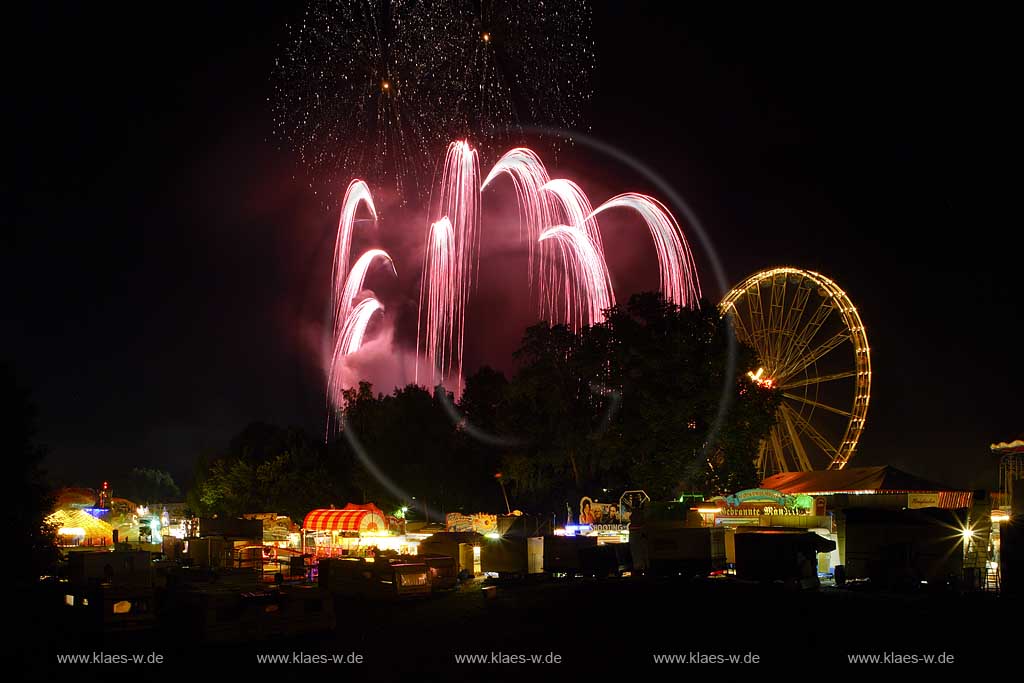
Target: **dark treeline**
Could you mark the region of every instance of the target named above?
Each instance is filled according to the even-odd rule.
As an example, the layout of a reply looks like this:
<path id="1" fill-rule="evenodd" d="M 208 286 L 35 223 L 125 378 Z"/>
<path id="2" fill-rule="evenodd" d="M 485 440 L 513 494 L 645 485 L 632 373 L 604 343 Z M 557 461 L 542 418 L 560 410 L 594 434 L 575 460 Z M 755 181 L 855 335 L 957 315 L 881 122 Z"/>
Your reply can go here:
<path id="1" fill-rule="evenodd" d="M 516 356 L 519 367 L 511 379 L 486 366 L 467 378 L 459 400 L 439 387 L 431 391 L 413 384 L 384 395 L 365 382 L 345 392 L 340 432 L 325 443 L 324 436 L 259 422 L 248 425 L 221 451 L 200 457 L 185 498 L 196 514 L 276 512 L 300 519 L 312 508 L 372 501 L 389 512 L 407 505 L 416 517 L 454 511 L 503 511 L 506 506 L 496 474 L 500 472 L 513 510 L 562 514 L 582 496 L 640 488 L 659 500 L 690 492 L 709 494 L 730 492 L 758 484 L 753 462 L 757 446 L 772 424 L 780 393 L 747 381 L 743 370 L 757 365 L 752 350 L 737 343 L 736 370 L 727 386 L 730 325 L 706 302 L 697 310 L 681 309 L 656 294 L 642 294 L 609 311 L 605 322 L 577 331 L 543 322 L 528 328 Z M 51 531 L 38 529 L 51 504 L 39 465 L 44 451 L 35 443 L 31 403 L 8 371 L 4 383 L 8 414 L 14 417 L 20 501 L 16 523 L 24 545 L 45 551 Z M 181 492 L 166 472 L 136 468 L 115 488 L 141 502 L 180 499 Z M 724 391 L 727 409 L 716 428 Z"/>
<path id="2" fill-rule="evenodd" d="M 730 326 L 707 302 L 698 310 L 681 309 L 656 294 L 643 294 L 610 311 L 605 322 L 577 331 L 543 322 L 528 329 L 516 357 L 520 368 L 510 380 L 487 366 L 468 377 L 459 402 L 438 388 L 432 394 L 414 385 L 376 396 L 366 383 L 345 393 L 344 427 L 354 439 L 340 439 L 354 466 L 354 483 L 364 498 L 407 504 L 413 496 L 437 509 L 498 510 L 505 508 L 495 473 L 502 472 L 513 507 L 533 511 L 560 511 L 583 495 L 640 487 L 656 498 L 674 497 L 683 492 L 720 493 L 757 485 L 753 462 L 757 446 L 773 422 L 779 392 L 755 386 L 738 371 L 726 387 Z M 352 441 L 406 494 L 404 500 L 361 465 Z M 756 366 L 752 350 L 737 343 L 736 369 Z M 724 392 L 728 409 L 715 430 Z"/>
<path id="3" fill-rule="evenodd" d="M 199 512 L 277 511 L 297 518 L 316 506 L 373 501 L 388 512 L 407 505 L 415 514 L 504 510 L 505 504 L 496 474 L 501 472 L 512 507 L 533 512 L 562 512 L 582 496 L 639 487 L 658 500 L 689 492 L 712 494 L 757 486 L 754 458 L 758 444 L 773 422 L 779 392 L 750 383 L 739 369 L 757 366 L 751 349 L 737 343 L 736 371 L 727 387 L 730 325 L 706 302 L 697 310 L 682 309 L 656 294 L 642 294 L 609 311 L 605 322 L 577 331 L 543 322 L 528 328 L 516 356 L 518 371 L 510 378 L 486 366 L 468 377 L 459 401 L 440 387 L 430 391 L 413 384 L 384 395 L 365 382 L 344 392 L 341 433 L 328 443 L 297 430 L 256 423 L 237 436 L 224 453 L 200 462 L 189 501 Z M 718 422 L 724 393 L 728 408 Z"/>
<path id="4" fill-rule="evenodd" d="M 43 574 L 51 570 L 57 558 L 54 527 L 45 523 L 45 518 L 52 510 L 54 498 L 41 465 L 46 452 L 45 448 L 37 442 L 37 414 L 28 389 L 16 378 L 13 367 L 3 363 L 0 367 L 0 399 L 6 427 L 8 475 L 13 483 L 9 488 L 8 533 L 13 540 L 18 561 L 10 563 L 10 573 L 13 578 L 16 596 L 22 586 L 30 585 Z"/>
<path id="5" fill-rule="evenodd" d="M 218 453 L 201 457 L 197 463 L 194 483 L 186 495 L 190 509 L 198 514 L 220 514 L 235 515 L 247 512 L 276 512 L 299 520 L 311 509 L 333 505 L 340 506 L 352 499 L 352 467 L 345 454 L 325 444 L 322 437 L 317 438 L 296 427 L 284 428 L 262 422 L 253 422 L 233 438 L 226 449 Z"/>

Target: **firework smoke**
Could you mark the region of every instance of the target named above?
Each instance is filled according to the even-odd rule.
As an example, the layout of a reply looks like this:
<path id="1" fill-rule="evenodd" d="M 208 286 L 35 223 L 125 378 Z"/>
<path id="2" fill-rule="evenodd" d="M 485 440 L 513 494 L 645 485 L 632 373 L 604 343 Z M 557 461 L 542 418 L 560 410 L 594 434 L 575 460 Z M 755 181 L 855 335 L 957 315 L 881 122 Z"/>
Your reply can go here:
<path id="1" fill-rule="evenodd" d="M 536 287 L 538 316 L 576 329 L 603 321 L 606 310 L 615 305 L 616 299 L 597 216 L 612 209 L 625 208 L 637 213 L 647 227 L 657 254 L 660 287 L 666 298 L 683 306 L 696 307 L 701 293 L 694 260 L 682 229 L 669 210 L 655 198 L 635 193 L 619 194 L 595 208 L 577 183 L 563 178 L 551 179 L 540 157 L 529 148 L 513 148 L 500 157 L 481 183 L 477 151 L 465 140 L 449 144 L 435 198 L 430 205 L 419 286 L 414 377 L 417 384 L 444 384 L 457 395 L 461 392 L 466 314 L 480 271 L 481 230 L 488 224 L 481 203 L 482 191 L 502 177 L 508 177 L 514 186 L 519 216 L 518 238 L 528 243 L 527 281 Z M 384 307 L 374 294 L 364 292 L 364 281 L 372 264 L 386 261 L 397 275 L 391 256 L 381 248 L 365 251 L 349 271 L 348 258 L 358 205 L 364 204 L 375 220 L 376 214 L 368 187 L 361 181 L 352 181 L 346 194 L 336 240 L 333 287 L 334 334 L 328 376 L 328 402 L 337 410 L 342 387 L 352 382 L 352 365 L 366 344 L 374 345 L 374 359 L 386 361 L 381 331 L 376 339 L 367 340 L 367 325 Z M 545 249 L 554 249 L 559 258 L 542 258 Z M 391 326 L 385 325 L 387 340 L 391 340 Z"/>

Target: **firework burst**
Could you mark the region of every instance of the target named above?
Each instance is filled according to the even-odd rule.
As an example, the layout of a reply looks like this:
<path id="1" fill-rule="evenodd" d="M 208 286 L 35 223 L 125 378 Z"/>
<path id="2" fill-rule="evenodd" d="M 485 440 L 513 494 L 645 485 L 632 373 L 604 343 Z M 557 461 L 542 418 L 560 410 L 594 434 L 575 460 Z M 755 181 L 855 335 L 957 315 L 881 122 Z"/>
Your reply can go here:
<path id="1" fill-rule="evenodd" d="M 392 187 L 403 200 L 414 198 L 433 181 L 434 161 L 451 139 L 469 136 L 490 144 L 517 134 L 519 123 L 569 129 L 579 125 L 581 108 L 590 97 L 594 55 L 590 32 L 590 10 L 584 3 L 561 0 L 541 3 L 454 0 L 427 4 L 410 0 L 368 0 L 348 2 L 313 0 L 299 23 L 290 27 L 290 40 L 275 63 L 272 105 L 277 138 L 296 151 L 314 186 L 333 186 L 357 173 L 376 187 Z"/>
<path id="2" fill-rule="evenodd" d="M 564 129 L 574 129 L 581 125 L 581 113 L 592 95 L 592 78 L 595 62 L 594 44 L 590 36 L 592 13 L 585 2 L 521 0 L 484 0 L 476 3 L 466 3 L 474 8 L 465 14 L 470 26 L 463 34 L 465 42 L 461 52 L 470 68 L 466 72 L 467 87 L 463 90 L 461 108 L 471 132 L 477 139 L 505 141 L 509 133 L 516 134 L 519 122 Z"/>
<path id="3" fill-rule="evenodd" d="M 414 192 L 418 173 L 438 144 L 446 143 L 453 110 L 439 89 L 449 70 L 450 57 L 440 46 L 444 36 L 455 30 L 455 15 L 442 5 L 429 9 L 417 3 L 402 1 L 334 2 L 320 0 L 310 3 L 300 24 L 291 27 L 292 39 L 275 63 L 275 96 L 273 100 L 276 134 L 297 151 L 300 161 L 316 179 L 329 185 L 356 170 L 376 186 L 390 182 L 400 194 Z"/>

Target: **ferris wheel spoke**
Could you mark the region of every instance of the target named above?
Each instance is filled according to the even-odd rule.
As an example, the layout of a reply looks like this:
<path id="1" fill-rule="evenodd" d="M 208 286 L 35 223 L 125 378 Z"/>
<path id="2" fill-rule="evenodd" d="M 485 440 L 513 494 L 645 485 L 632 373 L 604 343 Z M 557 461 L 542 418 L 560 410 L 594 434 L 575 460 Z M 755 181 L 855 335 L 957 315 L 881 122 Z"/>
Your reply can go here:
<path id="1" fill-rule="evenodd" d="M 796 426 L 790 418 L 786 411 L 780 411 L 780 417 L 786 427 L 791 442 L 799 464 L 803 471 L 811 471 L 813 468 L 797 432 Z"/>
<path id="2" fill-rule="evenodd" d="M 766 453 L 767 439 L 762 439 L 758 447 L 758 452 L 754 462 L 758 472 L 760 472 L 763 480 L 767 476 L 765 459 Z"/>
<path id="3" fill-rule="evenodd" d="M 840 457 L 837 449 L 824 437 L 805 419 L 794 410 L 788 406 L 783 404 L 779 407 L 786 412 L 800 430 L 807 434 L 808 438 L 823 451 L 834 461 Z"/>
<path id="4" fill-rule="evenodd" d="M 768 332 L 770 336 L 768 343 L 771 358 L 766 361 L 774 366 L 781 352 L 782 340 L 781 330 L 783 322 L 787 277 L 783 274 L 781 277 L 777 276 L 772 278 L 771 297 L 769 311 Z"/>
<path id="5" fill-rule="evenodd" d="M 797 286 L 796 292 L 782 328 L 782 334 L 790 337 L 794 336 L 797 326 L 804 311 L 811 292 L 811 287 L 806 285 L 807 280 L 801 280 Z"/>
<path id="6" fill-rule="evenodd" d="M 750 339 L 762 362 L 768 363 L 768 355 L 766 345 L 766 333 L 760 293 L 759 284 L 756 284 L 748 290 L 746 298 L 748 311 L 750 316 L 752 337 Z"/>
<path id="7" fill-rule="evenodd" d="M 777 352 L 775 357 L 776 365 L 781 365 L 783 359 L 788 353 L 796 337 L 796 331 L 804 312 L 811 290 L 806 284 L 806 280 L 801 279 L 799 283 L 778 335 Z"/>
<path id="8" fill-rule="evenodd" d="M 732 322 L 738 339 L 742 342 L 747 343 L 752 343 L 752 337 L 742 320 L 742 318 L 734 306 L 732 306 L 727 314 Z"/>
<path id="9" fill-rule="evenodd" d="M 779 472 L 786 472 L 790 471 L 785 458 L 778 427 L 776 424 L 770 431 L 770 439 Z"/>
<path id="10" fill-rule="evenodd" d="M 801 356 L 792 361 L 780 370 L 776 372 L 776 381 L 783 382 L 789 377 L 801 371 L 824 356 L 831 351 L 845 342 L 851 339 L 850 332 L 845 329 L 824 342 L 806 355 Z"/>
<path id="11" fill-rule="evenodd" d="M 803 354 L 824 323 L 835 308 L 827 298 L 820 303 L 805 326 L 796 337 L 792 339 L 784 352 L 783 357 L 775 368 L 777 381 L 785 375 L 779 372 L 779 368 L 784 368 L 791 364 Z"/>
<path id="12" fill-rule="evenodd" d="M 784 390 L 796 388 L 813 384 L 817 384 L 857 376 L 857 371 L 846 371 L 842 372 L 796 380 L 780 385 L 779 388 Z"/>
<path id="13" fill-rule="evenodd" d="M 783 396 L 792 400 L 799 401 L 806 404 L 838 414 L 845 417 L 851 417 L 852 413 L 810 399 L 786 392 L 784 391 Z"/>

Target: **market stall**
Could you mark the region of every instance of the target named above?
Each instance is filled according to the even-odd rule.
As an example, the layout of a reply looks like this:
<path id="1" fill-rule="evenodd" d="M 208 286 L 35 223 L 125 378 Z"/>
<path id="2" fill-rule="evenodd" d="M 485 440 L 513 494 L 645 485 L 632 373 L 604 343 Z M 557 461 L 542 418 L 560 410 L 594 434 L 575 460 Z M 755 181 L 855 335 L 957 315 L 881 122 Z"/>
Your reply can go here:
<path id="1" fill-rule="evenodd" d="M 372 503 L 360 505 L 351 503 L 340 509 L 317 509 L 310 512 L 304 518 L 301 531 L 302 552 L 318 557 L 364 556 L 377 551 L 394 550 L 401 554 L 415 554 L 418 543 L 406 538 L 402 521 L 386 514 Z"/>
<path id="2" fill-rule="evenodd" d="M 99 519 L 80 509 L 62 509 L 56 511 L 47 517 L 45 521 L 57 527 L 56 534 L 59 546 L 64 547 L 99 546 L 110 546 L 113 542 L 111 525 Z"/>

